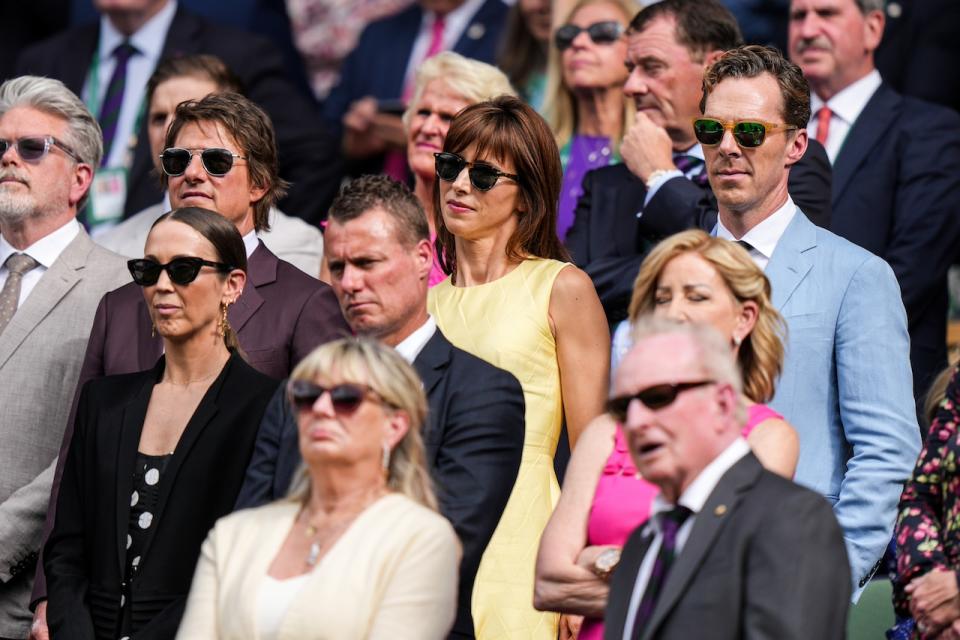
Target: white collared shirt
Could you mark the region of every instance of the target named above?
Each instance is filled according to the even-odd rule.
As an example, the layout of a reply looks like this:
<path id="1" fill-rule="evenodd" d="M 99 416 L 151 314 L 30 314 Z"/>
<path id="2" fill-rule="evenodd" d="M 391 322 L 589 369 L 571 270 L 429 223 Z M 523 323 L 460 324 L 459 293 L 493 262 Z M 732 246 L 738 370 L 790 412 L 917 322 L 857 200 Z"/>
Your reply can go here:
<path id="1" fill-rule="evenodd" d="M 245 247 L 246 255 L 248 259 L 258 247 L 260 241 L 255 230 L 252 230 L 242 237 Z"/>
<path id="2" fill-rule="evenodd" d="M 436 323 L 432 316 L 428 315 L 428 319 L 423 325 L 400 342 L 395 348 L 398 353 L 411 365 L 418 356 L 428 341 L 432 338 L 436 331 L 437 327 Z"/>
<path id="3" fill-rule="evenodd" d="M 25 253 L 38 262 L 39 266 L 23 274 L 18 302 L 18 308 L 22 305 L 39 281 L 46 270 L 50 268 L 64 250 L 76 237 L 80 231 L 80 224 L 72 217 L 68 222 L 53 232 L 40 239 L 21 252 L 16 249 L 0 235 L 0 291 L 5 284 L 10 271 L 4 265 L 9 256 L 15 253 Z"/>
<path id="4" fill-rule="evenodd" d="M 672 170 L 658 176 L 648 187 L 644 200 L 644 208 L 649 203 L 661 186 L 671 179 L 678 177 L 684 177 L 691 179 L 702 172 L 706 170 L 705 165 L 705 158 L 701 144 L 696 144 L 686 151 L 673 153 L 673 157 L 687 155 L 699 158 L 704 164 L 692 168 L 685 173 L 678 170 Z M 642 210 L 636 214 L 638 219 L 642 216 Z"/>
<path id="5" fill-rule="evenodd" d="M 680 555 L 690 535 L 695 519 L 725 473 L 750 451 L 748 443 L 742 437 L 738 437 L 709 464 L 700 473 L 678 499 L 678 504 L 689 509 L 692 513 L 678 530 L 675 543 L 675 557 Z M 647 587 L 660 546 L 662 537 L 659 514 L 671 511 L 675 507 L 658 494 L 654 499 L 651 509 L 651 514 L 646 526 L 649 532 L 654 532 L 654 537 L 641 563 L 631 596 L 624 628 L 623 640 L 631 640 L 633 628 L 640 601 Z"/>
<path id="6" fill-rule="evenodd" d="M 444 26 L 442 51 L 452 50 L 486 0 L 467 0 L 461 5 L 444 16 Z M 432 37 L 433 26 L 438 15 L 432 11 L 424 11 L 419 31 L 411 51 L 404 77 L 404 87 L 412 87 L 415 73 L 423 62 L 429 50 Z M 474 39 L 478 39 L 483 36 L 482 31 Z M 478 25 L 477 29 L 486 28 Z M 473 33 L 467 35 L 472 37 Z"/>
<path id="7" fill-rule="evenodd" d="M 171 1 L 129 38 L 130 42 L 139 52 L 128 59 L 123 99 L 112 148 L 108 150 L 106 167 L 119 167 L 123 165 L 128 142 L 131 138 L 136 121 L 145 98 L 146 85 L 160 58 L 167 35 L 177 9 L 177 0 Z M 96 87 L 91 86 L 92 77 L 88 74 L 82 93 L 85 103 L 96 108 L 93 114 L 97 119 L 109 84 L 117 63 L 113 55 L 114 50 L 127 38 L 115 28 L 106 15 L 100 17 L 100 37 L 97 54 L 99 62 Z"/>
<path id="8" fill-rule="evenodd" d="M 719 217 L 716 232 L 717 237 L 733 241 L 741 240 L 752 246 L 748 252 L 750 256 L 760 269 L 765 269 L 781 237 L 797 213 L 797 208 L 789 194 L 786 202 L 776 211 L 751 229 L 741 238 L 736 238 L 723 224 Z"/>
<path id="9" fill-rule="evenodd" d="M 818 131 L 818 112 L 825 103 L 832 112 L 825 149 L 832 164 L 834 162 L 851 128 L 860 114 L 881 84 L 881 77 L 878 71 L 875 69 L 867 75 L 846 87 L 831 98 L 826 103 L 813 92 L 811 92 L 811 117 L 807 128 L 810 136 L 815 139 Z"/>

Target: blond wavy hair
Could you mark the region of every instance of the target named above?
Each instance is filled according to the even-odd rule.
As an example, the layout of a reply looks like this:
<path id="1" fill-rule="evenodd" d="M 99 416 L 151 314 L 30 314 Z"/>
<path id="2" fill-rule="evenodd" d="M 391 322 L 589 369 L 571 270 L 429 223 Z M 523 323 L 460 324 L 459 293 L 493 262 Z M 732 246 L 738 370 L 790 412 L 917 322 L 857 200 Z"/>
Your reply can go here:
<path id="1" fill-rule="evenodd" d="M 735 299 L 741 304 L 752 300 L 758 307 L 757 320 L 752 330 L 743 340 L 739 348 L 738 361 L 743 378 L 743 388 L 746 396 L 754 402 L 765 403 L 771 400 L 775 391 L 775 383 L 783 368 L 786 327 L 782 317 L 772 304 L 770 282 L 760 268 L 753 262 L 744 248 L 732 242 L 711 236 L 701 230 L 688 230 L 669 237 L 658 244 L 643 261 L 635 281 L 629 309 L 629 321 L 634 325 L 641 316 L 653 312 L 658 281 L 666 265 L 675 258 L 685 253 L 695 253 L 714 267 Z"/>
<path id="2" fill-rule="evenodd" d="M 393 349 L 368 338 L 352 337 L 329 342 L 315 349 L 292 371 L 291 380 L 304 380 L 312 382 L 319 376 L 335 370 L 343 382 L 350 382 L 364 385 L 381 397 L 385 405 L 408 416 L 409 430 L 392 450 L 387 475 L 387 484 L 393 490 L 433 510 L 437 510 L 437 502 L 428 470 L 421 433 L 427 416 L 428 406 L 421 380 L 413 368 Z M 292 484 L 289 496 L 292 500 L 306 502 L 310 497 L 311 485 L 305 465 L 301 465 Z"/>

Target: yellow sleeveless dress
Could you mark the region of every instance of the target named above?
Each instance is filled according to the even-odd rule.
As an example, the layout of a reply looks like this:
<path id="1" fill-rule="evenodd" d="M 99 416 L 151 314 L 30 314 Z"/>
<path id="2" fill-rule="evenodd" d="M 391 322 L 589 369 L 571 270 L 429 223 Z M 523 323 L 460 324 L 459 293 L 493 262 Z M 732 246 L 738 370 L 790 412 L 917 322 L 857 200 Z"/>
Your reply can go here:
<path id="1" fill-rule="evenodd" d="M 540 538 L 559 496 L 559 486 L 553 468 L 553 459 L 560 435 L 563 411 L 556 343 L 549 326 L 548 309 L 555 278 L 568 263 L 545 259 L 528 259 L 502 278 L 486 284 L 468 287 L 454 287 L 449 278 L 430 289 L 428 307 L 442 333 L 456 346 L 512 373 L 521 382 L 525 403 L 525 442 L 518 476 L 504 512 L 480 563 L 472 595 L 472 613 L 477 639 L 556 640 L 558 628 L 558 614 L 537 612 L 532 606 L 535 563 Z"/>

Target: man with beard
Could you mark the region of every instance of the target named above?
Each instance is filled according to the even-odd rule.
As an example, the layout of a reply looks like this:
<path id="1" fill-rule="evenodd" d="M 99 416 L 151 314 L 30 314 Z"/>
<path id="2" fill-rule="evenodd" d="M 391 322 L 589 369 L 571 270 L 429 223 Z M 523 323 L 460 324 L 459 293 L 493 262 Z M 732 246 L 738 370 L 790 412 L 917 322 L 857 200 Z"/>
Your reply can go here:
<path id="1" fill-rule="evenodd" d="M 6 81 L 0 88 L 0 277 L 0 457 L 0 638 L 25 638 L 32 616 L 27 608 L 57 453 L 69 412 L 95 310 L 103 294 L 129 280 L 123 258 L 95 245 L 76 221 L 77 210 L 82 207 L 103 151 L 99 125 L 80 100 L 57 80 L 26 76 Z"/>

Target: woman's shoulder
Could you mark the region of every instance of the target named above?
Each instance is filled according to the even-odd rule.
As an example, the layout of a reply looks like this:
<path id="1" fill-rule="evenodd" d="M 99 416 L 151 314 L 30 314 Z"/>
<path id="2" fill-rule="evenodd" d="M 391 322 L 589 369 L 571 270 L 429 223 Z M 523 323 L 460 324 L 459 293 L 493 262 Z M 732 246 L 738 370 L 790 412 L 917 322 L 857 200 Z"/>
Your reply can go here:
<path id="1" fill-rule="evenodd" d="M 441 537 L 456 541 L 456 535 L 449 521 L 437 512 L 400 493 L 393 493 L 381 499 L 376 519 L 391 522 L 395 526 L 405 529 L 412 534 L 425 533 L 429 537 Z"/>
<path id="2" fill-rule="evenodd" d="M 242 355 L 236 352 L 232 352 L 231 357 L 228 361 L 227 367 L 229 368 L 225 377 L 225 384 L 242 388 L 244 397 L 253 397 L 262 393 L 271 395 L 279 385 L 280 381 L 261 372 L 255 368 L 244 359 Z"/>
<path id="3" fill-rule="evenodd" d="M 254 539 L 263 539 L 266 528 L 271 528 L 277 526 L 289 527 L 300 508 L 299 502 L 282 499 L 271 503 L 257 507 L 238 510 L 219 518 L 214 525 L 213 532 L 220 540 L 236 540 L 245 535 Z"/>

